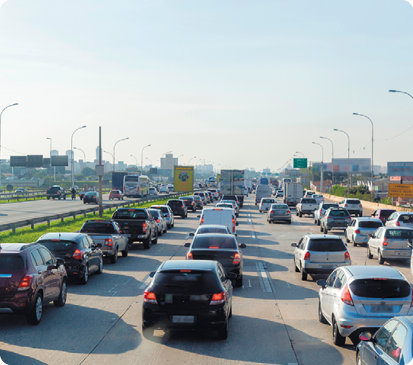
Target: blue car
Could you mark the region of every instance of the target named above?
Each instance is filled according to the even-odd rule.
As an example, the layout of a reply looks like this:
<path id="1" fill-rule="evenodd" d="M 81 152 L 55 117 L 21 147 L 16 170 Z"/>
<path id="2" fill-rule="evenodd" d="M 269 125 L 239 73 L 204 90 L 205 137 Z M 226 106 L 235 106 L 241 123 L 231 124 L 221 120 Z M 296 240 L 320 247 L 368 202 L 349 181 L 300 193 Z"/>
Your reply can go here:
<path id="1" fill-rule="evenodd" d="M 382 365 L 389 364 L 394 365 L 398 364 L 403 365 L 413 364 L 413 348 L 412 344 L 413 338 L 413 316 L 403 316 L 399 317 L 395 317 L 389 320 L 373 335 L 367 331 L 360 334 L 360 342 L 357 347 L 356 352 L 357 365 Z"/>

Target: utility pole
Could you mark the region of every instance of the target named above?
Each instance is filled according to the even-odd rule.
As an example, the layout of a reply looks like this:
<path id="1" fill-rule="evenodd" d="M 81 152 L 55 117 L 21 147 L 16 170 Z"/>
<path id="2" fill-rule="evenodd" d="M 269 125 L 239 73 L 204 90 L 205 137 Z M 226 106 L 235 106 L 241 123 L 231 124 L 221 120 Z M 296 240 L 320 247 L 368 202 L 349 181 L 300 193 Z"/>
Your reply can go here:
<path id="1" fill-rule="evenodd" d="M 100 171 L 99 174 L 99 216 L 101 219 L 103 215 L 102 196 L 102 175 L 103 171 Z M 99 127 L 99 169 L 103 169 L 102 162 L 102 154 L 101 135 L 101 127 Z"/>

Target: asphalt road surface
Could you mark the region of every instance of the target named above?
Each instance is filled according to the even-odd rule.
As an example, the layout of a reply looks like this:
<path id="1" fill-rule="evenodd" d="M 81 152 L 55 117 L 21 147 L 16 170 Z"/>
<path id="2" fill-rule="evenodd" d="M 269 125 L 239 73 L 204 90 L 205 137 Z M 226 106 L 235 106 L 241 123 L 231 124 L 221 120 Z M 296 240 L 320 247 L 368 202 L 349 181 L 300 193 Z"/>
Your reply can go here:
<path id="1" fill-rule="evenodd" d="M 150 279 L 148 274 L 157 268 L 161 262 L 171 259 L 184 259 L 186 251 L 182 244 L 189 242 L 187 235 L 198 227 L 197 213 L 190 213 L 187 219 L 176 218 L 175 227 L 159 238 L 159 243 L 146 250 L 136 243 L 126 259 L 121 257 L 114 266 L 105 259 L 104 274 L 92 276 L 87 285 L 81 286 L 74 282 L 69 283 L 67 305 L 59 309 L 50 304 L 45 307 L 41 324 L 35 327 L 27 325 L 24 317 L 11 314 L 0 314 L 0 356 L 9 365 L 65 364 L 69 365 L 155 364 L 189 364 L 216 365 L 243 364 L 324 365 L 355 364 L 355 348 L 349 339 L 342 348 L 333 345 L 330 325 L 320 324 L 317 318 L 318 287 L 315 281 L 322 276 L 309 277 L 307 282 L 301 281 L 299 274 L 294 272 L 291 242 L 297 242 L 306 233 L 319 233 L 319 227 L 314 225 L 313 217 L 299 218 L 293 215 L 293 224 L 267 224 L 266 215 L 259 213 L 250 195 L 240 213 L 238 231 L 238 242 L 248 244 L 244 251 L 244 287 L 234 289 L 233 316 L 230 321 L 229 336 L 225 341 L 218 340 L 215 333 L 199 332 L 155 331 L 155 337 L 152 341 L 144 338 L 141 331 L 141 316 L 142 294 Z M 365 248 L 348 245 L 353 264 L 379 265 L 377 260 L 367 260 Z M 407 262 L 390 262 L 411 281 L 412 276 Z"/>

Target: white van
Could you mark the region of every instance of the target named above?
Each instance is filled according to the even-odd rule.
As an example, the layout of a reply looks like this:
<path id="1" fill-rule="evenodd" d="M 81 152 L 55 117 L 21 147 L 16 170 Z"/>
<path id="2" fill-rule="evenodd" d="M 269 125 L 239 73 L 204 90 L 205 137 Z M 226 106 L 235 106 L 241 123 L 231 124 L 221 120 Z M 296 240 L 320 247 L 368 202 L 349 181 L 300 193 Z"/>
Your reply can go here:
<path id="1" fill-rule="evenodd" d="M 272 190 L 271 192 L 271 187 L 268 185 L 258 185 L 256 189 L 256 193 L 255 204 L 256 205 L 260 202 L 262 198 L 271 198 Z"/>
<path id="2" fill-rule="evenodd" d="M 273 198 L 262 198 L 259 205 L 259 212 L 265 212 L 269 210 L 271 207 L 273 203 L 274 205 L 277 201 Z"/>
<path id="3" fill-rule="evenodd" d="M 230 208 L 204 208 L 202 211 L 202 215 L 198 216 L 200 219 L 199 225 L 205 225 L 203 224 L 214 225 L 225 225 L 229 230 L 232 234 L 236 234 L 236 227 L 238 224 L 235 219 L 234 210 Z"/>

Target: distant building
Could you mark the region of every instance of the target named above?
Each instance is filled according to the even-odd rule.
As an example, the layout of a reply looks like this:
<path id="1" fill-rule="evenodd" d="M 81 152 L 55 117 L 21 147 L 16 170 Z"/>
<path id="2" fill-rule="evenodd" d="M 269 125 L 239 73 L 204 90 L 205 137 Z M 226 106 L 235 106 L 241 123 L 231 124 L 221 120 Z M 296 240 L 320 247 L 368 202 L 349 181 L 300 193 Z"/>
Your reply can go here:
<path id="1" fill-rule="evenodd" d="M 173 154 L 166 154 L 164 158 L 161 158 L 161 169 L 169 170 L 173 170 L 173 167 L 178 165 L 178 158 L 173 158 Z"/>
<path id="2" fill-rule="evenodd" d="M 51 156 L 55 156 L 59 155 L 58 150 L 51 150 L 50 154 Z"/>

